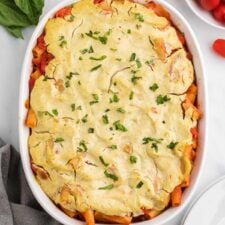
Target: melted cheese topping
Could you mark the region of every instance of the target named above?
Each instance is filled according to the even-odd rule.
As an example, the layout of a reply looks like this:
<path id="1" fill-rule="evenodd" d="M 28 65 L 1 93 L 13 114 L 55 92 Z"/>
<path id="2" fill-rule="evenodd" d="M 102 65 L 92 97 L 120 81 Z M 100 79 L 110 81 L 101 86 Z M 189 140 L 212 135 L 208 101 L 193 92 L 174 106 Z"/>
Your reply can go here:
<path id="1" fill-rule="evenodd" d="M 185 92 L 194 80 L 192 63 L 187 59 L 185 51 L 176 34 L 175 28 L 165 18 L 157 16 L 154 12 L 137 3 L 113 1 L 111 8 L 95 5 L 88 0 L 83 0 L 73 5 L 72 17 L 49 19 L 46 25 L 45 36 L 48 51 L 55 57 L 47 67 L 45 77 L 40 77 L 36 82 L 30 97 L 30 104 L 38 119 L 37 127 L 32 129 L 32 133 L 29 139 L 29 146 L 32 162 L 46 170 L 49 178 L 45 179 L 38 173 L 36 177 L 39 183 L 48 196 L 56 203 L 72 211 L 77 210 L 82 212 L 90 208 L 108 215 L 126 215 L 131 213 L 135 216 L 143 213 L 141 208 L 163 210 L 168 204 L 170 193 L 190 174 L 191 162 L 184 156 L 184 148 L 192 143 L 190 128 L 196 126 L 196 121 L 192 117 L 192 109 L 187 110 L 184 119 L 181 104 L 185 97 Z"/>

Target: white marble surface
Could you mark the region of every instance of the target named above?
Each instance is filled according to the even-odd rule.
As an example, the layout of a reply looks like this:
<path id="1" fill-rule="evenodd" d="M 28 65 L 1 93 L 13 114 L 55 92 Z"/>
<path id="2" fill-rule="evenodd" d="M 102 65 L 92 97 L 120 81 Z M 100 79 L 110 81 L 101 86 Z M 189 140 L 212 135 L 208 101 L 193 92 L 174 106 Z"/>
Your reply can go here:
<path id="1" fill-rule="evenodd" d="M 212 181 L 220 176 L 225 174 L 225 91 L 225 59 L 222 58 L 213 53 L 211 49 L 212 42 L 217 38 L 225 38 L 225 32 L 209 26 L 197 18 L 190 10 L 187 6 L 184 0 L 167 0 L 181 12 L 189 22 L 195 32 L 203 53 L 206 70 L 206 77 L 208 88 L 209 115 L 208 132 L 208 144 L 206 147 L 208 148 L 205 166 L 202 177 L 200 179 L 200 183 L 195 194 L 195 197 L 206 186 Z M 28 41 L 33 31 L 34 27 L 31 27 L 25 30 L 24 35 L 24 40 L 17 40 L 10 36 L 4 29 L 0 27 L 0 74 L 0 136 L 8 143 L 13 144 L 18 150 L 18 133 L 17 124 L 19 86 L 20 75 L 22 63 Z M 46 0 L 44 12 L 46 12 L 54 5 L 61 1 L 59 0 Z M 185 212 L 185 209 L 183 213 L 166 225 L 180 225 L 182 217 Z M 198 221 L 194 224 L 198 225 Z"/>

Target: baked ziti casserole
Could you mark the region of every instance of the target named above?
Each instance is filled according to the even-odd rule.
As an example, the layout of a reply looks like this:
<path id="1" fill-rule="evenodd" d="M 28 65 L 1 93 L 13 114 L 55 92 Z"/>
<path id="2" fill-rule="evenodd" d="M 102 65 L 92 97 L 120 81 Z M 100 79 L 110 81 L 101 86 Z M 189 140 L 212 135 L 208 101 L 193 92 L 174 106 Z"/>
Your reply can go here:
<path id="1" fill-rule="evenodd" d="M 73 5 L 60 9 L 53 18 L 49 19 L 33 50 L 32 72 L 29 80 L 30 97 L 26 105 L 28 109 L 26 124 L 31 130 L 28 142 L 32 169 L 38 183 L 49 198 L 68 216 L 84 220 L 89 225 L 99 222 L 125 224 L 154 218 L 170 206 L 175 207 L 181 204 L 182 192 L 190 183 L 190 176 L 196 152 L 198 135 L 197 123 L 201 115 L 196 105 L 197 88 L 191 56 L 188 50 L 184 36 L 173 24 L 168 13 L 158 4 L 151 2 L 144 5 L 125 0 L 104 1 L 100 0 L 81 0 Z"/>

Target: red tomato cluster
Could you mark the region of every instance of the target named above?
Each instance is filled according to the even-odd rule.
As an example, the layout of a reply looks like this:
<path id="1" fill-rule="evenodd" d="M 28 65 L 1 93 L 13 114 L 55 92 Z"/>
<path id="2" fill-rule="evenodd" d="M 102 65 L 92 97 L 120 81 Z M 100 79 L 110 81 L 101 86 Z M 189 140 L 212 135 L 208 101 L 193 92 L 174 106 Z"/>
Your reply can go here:
<path id="1" fill-rule="evenodd" d="M 206 11 L 211 11 L 211 12 L 215 19 L 221 22 L 225 23 L 225 0 L 198 0 L 203 9 L 208 10 Z"/>

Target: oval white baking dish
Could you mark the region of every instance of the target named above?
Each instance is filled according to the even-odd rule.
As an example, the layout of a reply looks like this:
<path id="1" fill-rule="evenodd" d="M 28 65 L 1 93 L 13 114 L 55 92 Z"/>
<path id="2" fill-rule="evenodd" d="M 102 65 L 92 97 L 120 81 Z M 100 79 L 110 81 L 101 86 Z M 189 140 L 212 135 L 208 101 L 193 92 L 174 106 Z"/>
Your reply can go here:
<path id="1" fill-rule="evenodd" d="M 206 100 L 206 88 L 204 74 L 204 68 L 201 51 L 194 34 L 191 28 L 185 19 L 178 11 L 163 0 L 155 0 L 155 2 L 164 6 L 171 15 L 171 17 L 174 23 L 185 35 L 188 45 L 190 51 L 193 55 L 193 59 L 195 68 L 196 78 L 198 86 L 198 97 L 199 107 L 203 114 L 203 118 L 200 120 L 199 127 L 200 136 L 199 145 L 197 152 L 197 156 L 192 174 L 191 185 L 184 191 L 182 205 L 176 208 L 170 208 L 154 219 L 147 221 L 137 223 L 135 224 L 150 225 L 159 225 L 167 222 L 181 212 L 190 200 L 197 186 L 203 165 L 206 152 L 205 150 L 206 140 L 206 124 L 207 119 Z M 19 130 L 20 152 L 24 171 L 29 185 L 35 197 L 42 207 L 54 218 L 63 224 L 68 225 L 80 225 L 85 223 L 78 220 L 70 218 L 54 205 L 53 203 L 43 191 L 36 181 L 30 166 L 30 160 L 28 148 L 28 143 L 29 129 L 23 124 L 26 117 L 27 111 L 24 105 L 25 102 L 28 98 L 29 92 L 28 87 L 28 83 L 32 66 L 32 50 L 36 43 L 37 37 L 41 34 L 48 19 L 52 17 L 57 10 L 76 1 L 73 0 L 64 0 L 45 15 L 36 28 L 32 36 L 26 51 L 21 77 L 19 104 Z"/>

